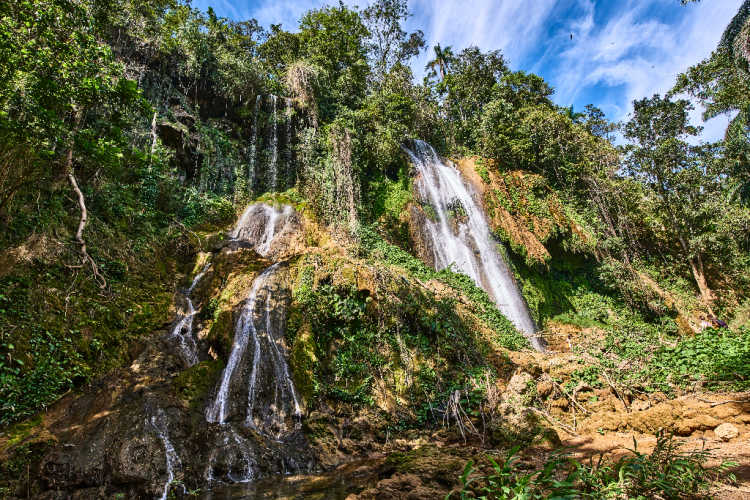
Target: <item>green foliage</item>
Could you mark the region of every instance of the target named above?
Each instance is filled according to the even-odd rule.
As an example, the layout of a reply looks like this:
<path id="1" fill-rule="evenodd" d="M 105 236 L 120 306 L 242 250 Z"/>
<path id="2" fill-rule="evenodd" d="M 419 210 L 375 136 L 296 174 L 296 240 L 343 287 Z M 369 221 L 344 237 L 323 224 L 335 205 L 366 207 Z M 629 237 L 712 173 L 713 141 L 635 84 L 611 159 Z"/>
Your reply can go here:
<path id="1" fill-rule="evenodd" d="M 0 423 L 5 424 L 34 413 L 52 402 L 69 389 L 80 387 L 93 377 L 120 363 L 122 355 L 128 352 L 128 342 L 152 331 L 164 321 L 171 296 L 166 286 L 167 272 L 154 264 L 152 250 L 144 250 L 143 262 L 130 262 L 126 271 L 117 280 L 113 275 L 114 263 L 102 268 L 110 278 L 113 295 L 97 295 L 98 287 L 78 272 L 74 273 L 62 266 L 35 266 L 20 269 L 0 280 L 0 360 Z"/>
<path id="2" fill-rule="evenodd" d="M 663 387 L 667 384 L 685 387 L 698 382 L 703 382 L 711 389 L 744 390 L 750 387 L 750 337 L 746 328 L 735 332 L 724 329 L 706 329 L 693 337 L 684 339 L 674 345 L 659 348 L 648 362 L 646 369 L 646 375 L 655 388 Z"/>
<path id="3" fill-rule="evenodd" d="M 445 269 L 438 273 L 407 252 L 389 243 L 380 237 L 372 228 L 362 227 L 359 234 L 361 245 L 361 251 L 376 261 L 399 267 L 405 270 L 414 277 L 420 280 L 436 279 L 450 286 L 467 297 L 474 306 L 476 314 L 496 333 L 498 343 L 510 349 L 518 350 L 528 346 L 528 342 L 509 320 L 500 313 L 485 291 L 478 287 L 468 276 Z"/>
<path id="4" fill-rule="evenodd" d="M 669 436 L 660 432 L 653 453 L 647 454 L 638 451 L 636 441 L 629 454 L 614 461 L 604 461 L 601 455 L 597 463 L 583 464 L 562 453 L 552 454 L 540 469 L 529 472 L 519 464 L 518 448 L 511 449 L 504 459 L 497 461 L 489 456 L 490 472 L 485 474 L 477 473 L 474 461 L 469 461 L 459 479 L 461 490 L 456 494 L 452 494 L 445 498 L 474 499 L 518 499 L 573 498 L 595 499 L 614 498 L 646 498 L 691 499 L 709 498 L 709 488 L 718 479 L 733 481 L 733 475 L 725 476 L 725 471 L 736 464 L 727 461 L 716 467 L 705 466 L 711 455 L 707 450 L 684 452 L 679 452 L 679 443 Z"/>
<path id="5" fill-rule="evenodd" d="M 368 32 L 357 12 L 341 4 L 309 11 L 300 21 L 298 38 L 301 56 L 322 69 L 328 81 L 325 93 L 318 96 L 322 119 L 329 121 L 340 108 L 345 107 L 356 109 L 364 96 L 366 89 L 366 80 L 370 70 L 368 65 L 365 41 Z"/>
<path id="6" fill-rule="evenodd" d="M 205 404 L 205 398 L 208 393 L 214 386 L 215 382 L 223 367 L 221 360 L 212 360 L 199 363 L 181 372 L 173 381 L 174 386 L 177 393 L 183 400 L 193 408 L 198 408 Z"/>
<path id="7" fill-rule="evenodd" d="M 456 389 L 465 395 L 467 411 L 474 412 L 485 398 L 484 380 L 494 380 L 481 354 L 486 348 L 474 329 L 455 313 L 456 301 L 450 298 L 439 298 L 390 272 L 386 267 L 378 268 L 379 277 L 375 290 L 360 290 L 355 286 L 357 270 L 346 263 L 321 261 L 318 257 L 308 256 L 300 266 L 288 328 L 293 350 L 292 359 L 294 372 L 299 368 L 311 374 L 312 395 L 358 407 L 373 405 L 375 376 L 387 380 L 389 390 L 408 404 L 392 416 L 404 426 L 440 424 L 440 419 L 433 410 L 444 404 Z M 306 335 L 310 335 L 312 352 L 302 356 L 297 354 L 310 348 L 304 346 Z M 304 359 L 315 360 L 308 365 Z"/>
<path id="8" fill-rule="evenodd" d="M 570 375 L 570 379 L 566 382 L 565 387 L 568 392 L 571 392 L 580 385 L 585 385 L 594 388 L 599 388 L 603 385 L 600 379 L 600 369 L 596 366 L 586 366 L 586 367 L 574 370 Z"/>

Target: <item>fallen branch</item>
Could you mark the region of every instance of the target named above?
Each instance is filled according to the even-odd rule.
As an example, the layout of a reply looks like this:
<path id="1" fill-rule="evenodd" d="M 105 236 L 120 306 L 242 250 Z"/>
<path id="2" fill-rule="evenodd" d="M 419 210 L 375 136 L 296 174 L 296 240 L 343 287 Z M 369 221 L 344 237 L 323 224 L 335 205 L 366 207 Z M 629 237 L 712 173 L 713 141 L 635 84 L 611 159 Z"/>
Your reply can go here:
<path id="1" fill-rule="evenodd" d="M 573 396 L 572 396 L 558 383 L 550 376 L 545 373 L 546 379 L 552 383 L 554 387 L 558 389 L 575 407 L 579 408 L 582 412 L 586 414 L 590 414 L 591 412 L 580 404 L 575 398 L 577 392 L 585 387 L 592 388 L 589 386 L 579 386 L 575 388 Z"/>
<path id="2" fill-rule="evenodd" d="M 602 370 L 602 374 L 615 395 L 623 404 L 625 408 L 629 413 L 630 407 L 626 402 L 624 396 L 622 396 L 620 392 L 616 387 L 608 375 L 606 370 Z"/>
<path id="3" fill-rule="evenodd" d="M 699 400 L 699 401 L 710 404 L 710 407 L 713 407 L 725 404 L 732 403 L 750 403 L 750 398 L 743 399 L 737 400 L 731 400 L 721 401 L 717 402 L 708 400 L 698 397 L 695 398 Z"/>
<path id="4" fill-rule="evenodd" d="M 529 407 L 532 411 L 540 415 L 553 425 L 561 428 L 570 434 L 577 436 L 581 435 L 575 430 L 575 429 L 555 419 L 550 415 L 546 412 L 537 408 L 533 407 Z"/>

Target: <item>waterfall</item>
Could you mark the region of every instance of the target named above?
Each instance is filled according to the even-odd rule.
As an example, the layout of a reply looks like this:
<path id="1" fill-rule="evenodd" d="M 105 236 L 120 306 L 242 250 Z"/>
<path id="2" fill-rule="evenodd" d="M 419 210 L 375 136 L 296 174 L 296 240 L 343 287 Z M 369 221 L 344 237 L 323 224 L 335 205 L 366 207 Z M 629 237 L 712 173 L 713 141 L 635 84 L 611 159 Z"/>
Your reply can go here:
<path id="1" fill-rule="evenodd" d="M 165 450 L 167 474 L 167 479 L 160 500 L 167 500 L 170 487 L 175 478 L 175 470 L 181 468 L 181 461 L 168 436 L 167 423 L 167 419 L 163 410 L 159 408 L 156 414 L 151 416 L 150 423 L 163 444 Z"/>
<path id="2" fill-rule="evenodd" d="M 252 354 L 250 372 L 247 383 L 247 400 L 245 425 L 259 432 L 278 439 L 286 432 L 292 430 L 288 428 L 286 422 L 290 418 L 298 422 L 302 415 L 301 405 L 286 363 L 282 328 L 273 321 L 275 290 L 272 289 L 272 278 L 279 268 L 278 262 L 265 270 L 254 281 L 235 325 L 234 340 L 229 359 L 223 372 L 216 398 L 207 410 L 206 417 L 209 422 L 225 423 L 227 419 L 231 385 L 236 374 L 241 372 L 240 365 L 252 340 Z M 259 297 L 265 293 L 265 300 Z"/>
<path id="3" fill-rule="evenodd" d="M 290 409 L 293 409 L 293 418 L 297 423 L 302 416 L 302 412 L 298 397 L 291 379 L 285 357 L 282 353 L 283 345 L 280 349 L 279 342 L 284 338 L 280 328 L 274 328 L 271 314 L 273 309 L 272 294 L 268 291 L 266 297 L 264 313 L 265 317 L 265 334 L 262 339 L 266 342 L 266 356 L 270 358 L 273 369 L 274 397 L 273 409 L 267 422 L 261 421 L 261 424 L 267 424 L 269 429 L 276 430 L 274 437 L 279 438 L 283 431 L 287 431 L 285 423 L 286 411 L 283 405 L 291 402 Z M 261 340 L 256 329 L 251 328 L 254 337 L 255 351 L 248 395 L 248 407 L 246 419 L 246 425 L 260 431 L 254 415 L 254 410 L 257 400 L 257 393 L 256 389 L 258 369 L 262 358 Z"/>
<path id="4" fill-rule="evenodd" d="M 207 483 L 212 483 L 221 480 L 214 476 L 217 461 L 223 461 L 226 468 L 226 477 L 233 483 L 244 483 L 252 481 L 257 476 L 258 464 L 252 454 L 253 444 L 248 442 L 245 438 L 241 437 L 231 424 L 221 424 L 221 441 L 219 446 L 214 447 L 210 454 L 204 476 Z"/>
<path id="5" fill-rule="evenodd" d="M 535 335 L 537 329 L 509 268 L 497 250 L 497 243 L 493 237 L 476 192 L 462 180 L 460 173 L 452 164 L 443 162 L 432 147 L 425 142 L 417 140 L 414 144 L 414 150 L 405 149 L 418 171 L 417 189 L 422 199 L 435 210 L 435 220 L 425 218 L 425 231 L 429 235 L 435 266 L 438 270 L 453 266 L 456 270 L 466 274 L 489 294 L 500 310 L 529 340 L 535 349 L 544 351 L 544 343 Z"/>
<path id="6" fill-rule="evenodd" d="M 269 168 L 270 178 L 270 191 L 277 191 L 277 173 L 278 151 L 278 134 L 277 111 L 277 96 L 272 95 L 273 115 L 272 137 L 271 144 L 271 160 Z"/>
<path id="7" fill-rule="evenodd" d="M 255 325 L 254 317 L 258 293 L 278 266 L 278 264 L 274 264 L 262 272 L 254 281 L 248 297 L 245 302 L 235 328 L 232 350 L 226 366 L 223 371 L 220 386 L 213 404 L 208 409 L 206 417 L 209 422 L 222 423 L 226 422 L 230 383 L 233 375 L 244 355 L 251 334 L 255 342 L 255 352 L 253 358 L 253 368 L 249 383 L 250 391 L 254 391 L 256 375 L 256 366 L 260 358 L 260 345 Z"/>
<path id="8" fill-rule="evenodd" d="M 256 171 L 257 146 L 258 128 L 258 116 L 261 103 L 261 94 L 257 94 L 256 98 L 253 121 L 250 154 L 250 159 L 248 171 L 248 191 L 252 192 Z"/>
<path id="9" fill-rule="evenodd" d="M 285 172 L 285 179 L 288 184 L 285 185 L 293 185 L 294 177 L 293 159 L 292 136 L 293 104 L 293 100 L 290 98 L 286 98 L 286 145 L 285 150 L 286 156 L 285 161 L 286 165 Z"/>
<path id="10" fill-rule="evenodd" d="M 178 344 L 183 358 L 188 366 L 194 366 L 198 361 L 197 346 L 193 334 L 193 319 L 196 313 L 191 297 L 193 291 L 210 266 L 208 262 L 201 271 L 196 275 L 184 296 L 186 306 L 184 312 L 179 314 L 172 330 L 170 334 L 170 338 L 174 338 L 178 340 Z"/>
<path id="11" fill-rule="evenodd" d="M 284 205 L 278 208 L 264 203 L 257 203 L 247 207 L 239 219 L 229 236 L 233 239 L 251 242 L 258 253 L 266 257 L 270 251 L 273 241 L 286 227 L 293 213 L 292 206 Z"/>

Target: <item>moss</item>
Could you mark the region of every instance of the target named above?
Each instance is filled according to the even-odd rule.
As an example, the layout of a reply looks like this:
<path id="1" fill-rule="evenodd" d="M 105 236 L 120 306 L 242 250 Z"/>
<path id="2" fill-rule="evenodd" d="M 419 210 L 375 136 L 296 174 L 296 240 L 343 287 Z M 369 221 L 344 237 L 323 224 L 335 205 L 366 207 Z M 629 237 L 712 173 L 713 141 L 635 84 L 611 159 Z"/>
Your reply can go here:
<path id="1" fill-rule="evenodd" d="M 290 355 L 290 365 L 293 375 L 295 386 L 305 400 L 308 401 L 312 399 L 314 395 L 315 385 L 315 368 L 318 362 L 318 359 L 315 353 L 315 341 L 308 324 L 304 324 L 300 329 L 294 339 Z"/>
<path id="2" fill-rule="evenodd" d="M 233 321 L 232 320 L 232 311 L 228 309 L 219 309 L 215 315 L 206 339 L 210 344 L 219 348 L 221 354 L 227 353 L 231 350 Z"/>
<path id="3" fill-rule="evenodd" d="M 208 392 L 214 385 L 219 372 L 223 369 L 223 363 L 220 359 L 213 361 L 205 361 L 197 364 L 182 372 L 175 378 L 173 382 L 175 390 L 183 402 L 191 408 L 196 408 L 203 404 L 205 397 Z"/>
<path id="4" fill-rule="evenodd" d="M 172 298 L 172 290 L 168 283 L 174 273 L 175 261 L 153 249 L 141 257 L 143 261 L 130 261 L 120 280 L 109 280 L 110 290 L 104 294 L 93 281 L 74 275 L 65 266 L 36 264 L 16 267 L 13 274 L 0 278 L 0 331 L 13 331 L 12 342 L 0 341 L 0 352 L 4 357 L 10 350 L 11 365 L 2 367 L 3 384 L 0 390 L 0 397 L 7 411 L 0 414 L 0 425 L 35 413 L 40 408 L 51 403 L 61 394 L 129 361 L 131 343 L 157 329 L 166 321 Z"/>
<path id="5" fill-rule="evenodd" d="M 29 489 L 34 480 L 37 476 L 38 465 L 45 454 L 56 442 L 53 438 L 36 439 L 20 445 L 13 449 L 8 459 L 0 463 L 0 485 L 4 485 L 11 488 L 25 485 L 24 492 L 36 493 Z"/>
<path id="6" fill-rule="evenodd" d="M 22 422 L 17 423 L 9 427 L 5 432 L 7 440 L 2 449 L 9 449 L 15 446 L 31 435 L 34 429 L 38 427 L 42 422 L 42 415 L 38 415 L 34 417 Z"/>

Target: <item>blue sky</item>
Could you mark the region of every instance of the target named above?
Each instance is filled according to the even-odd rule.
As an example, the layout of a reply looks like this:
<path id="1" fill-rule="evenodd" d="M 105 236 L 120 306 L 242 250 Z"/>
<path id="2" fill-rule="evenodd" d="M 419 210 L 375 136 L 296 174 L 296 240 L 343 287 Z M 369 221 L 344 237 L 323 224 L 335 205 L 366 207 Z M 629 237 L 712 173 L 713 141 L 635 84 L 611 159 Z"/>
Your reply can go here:
<path id="1" fill-rule="evenodd" d="M 452 46 L 455 52 L 473 44 L 485 50 L 501 49 L 514 70 L 519 69 L 539 74 L 556 88 L 554 101 L 563 106 L 572 105 L 578 110 L 588 103 L 597 104 L 613 121 L 627 118 L 633 99 L 667 91 L 672 85 L 677 74 L 708 56 L 716 46 L 726 25 L 741 5 L 742 0 L 708 0 L 683 6 L 675 0 L 410 0 L 411 17 L 407 25 L 408 30 L 423 29 L 429 46 L 439 43 Z M 238 20 L 255 18 L 264 26 L 278 22 L 292 31 L 303 12 L 338 0 L 193 0 L 192 6 L 205 10 L 210 4 L 218 15 Z M 698 109 L 695 114 L 695 122 L 705 126 L 704 139 L 720 139 L 728 119 L 720 117 L 702 124 Z M 413 62 L 414 73 L 420 78 L 431 53 L 430 49 Z M 369 0 L 347 1 L 348 5 L 366 6 Z"/>

